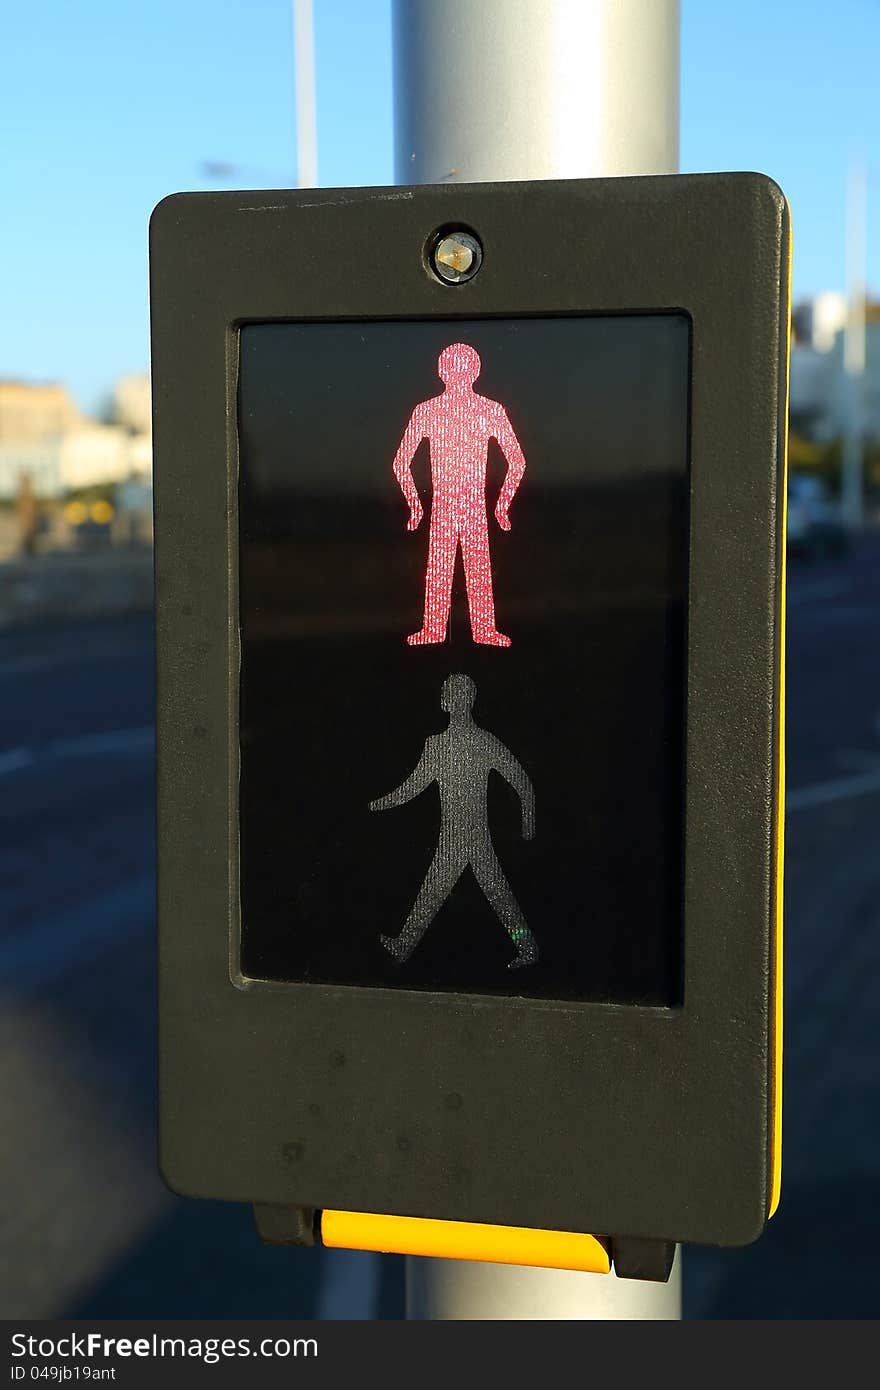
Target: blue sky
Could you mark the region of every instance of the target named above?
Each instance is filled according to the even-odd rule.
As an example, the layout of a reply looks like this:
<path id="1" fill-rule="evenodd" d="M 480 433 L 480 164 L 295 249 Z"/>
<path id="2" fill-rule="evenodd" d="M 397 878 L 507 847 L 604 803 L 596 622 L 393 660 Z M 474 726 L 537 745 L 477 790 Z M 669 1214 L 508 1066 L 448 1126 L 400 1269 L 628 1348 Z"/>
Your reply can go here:
<path id="1" fill-rule="evenodd" d="M 291 10 L 288 0 L 153 0 L 138 6 L 123 0 L 43 0 L 10 7 L 4 19 L 4 73 L 0 101 L 3 141 L 0 180 L 0 376 L 67 381 L 84 407 L 93 408 L 118 374 L 148 365 L 146 230 L 150 210 L 168 191 L 271 184 L 294 176 Z M 857 156 L 869 163 L 869 282 L 880 291 L 880 104 L 876 97 L 880 32 L 879 0 L 682 0 L 682 170 L 758 169 L 775 177 L 789 195 L 795 223 L 795 293 L 844 286 L 844 198 L 848 163 Z M 315 0 L 320 182 L 325 185 L 388 183 L 392 178 L 390 0 Z M 212 158 L 239 166 L 242 177 L 219 182 L 204 175 L 201 162 Z"/>

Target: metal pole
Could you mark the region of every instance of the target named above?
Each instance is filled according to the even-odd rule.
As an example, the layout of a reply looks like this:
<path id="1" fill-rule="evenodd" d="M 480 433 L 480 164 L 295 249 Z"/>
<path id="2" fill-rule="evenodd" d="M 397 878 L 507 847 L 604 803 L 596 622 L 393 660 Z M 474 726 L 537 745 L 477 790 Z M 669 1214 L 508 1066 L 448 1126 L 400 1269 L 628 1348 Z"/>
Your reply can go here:
<path id="1" fill-rule="evenodd" d="M 678 160 L 679 0 L 393 0 L 396 178 L 399 183 L 500 181 L 676 172 Z M 680 1256 L 668 1284 L 653 1284 L 601 1275 L 409 1257 L 407 1264 L 407 1317 L 417 1319 L 675 1319 L 680 1317 Z"/>
<path id="2" fill-rule="evenodd" d="M 396 179 L 400 183 L 494 181 L 676 172 L 678 160 L 679 0 L 395 0 L 393 15 Z"/>
<path id="3" fill-rule="evenodd" d="M 674 1320 L 680 1318 L 681 1255 L 678 1251 L 668 1284 L 619 1279 L 613 1273 L 606 1275 L 462 1261 L 408 1257 L 407 1262 L 407 1318 L 413 1320 Z"/>
<path id="4" fill-rule="evenodd" d="M 299 188 L 316 187 L 318 180 L 313 7 L 312 0 L 293 0 L 293 20 L 295 87 L 296 180 Z"/>
<path id="5" fill-rule="evenodd" d="M 866 360 L 866 249 L 867 175 L 863 165 L 855 165 L 850 172 L 847 205 L 847 268 L 848 290 L 847 318 L 844 335 L 844 416 L 842 470 L 842 502 L 846 521 L 853 529 L 861 529 L 864 518 L 863 481 L 864 382 Z"/>

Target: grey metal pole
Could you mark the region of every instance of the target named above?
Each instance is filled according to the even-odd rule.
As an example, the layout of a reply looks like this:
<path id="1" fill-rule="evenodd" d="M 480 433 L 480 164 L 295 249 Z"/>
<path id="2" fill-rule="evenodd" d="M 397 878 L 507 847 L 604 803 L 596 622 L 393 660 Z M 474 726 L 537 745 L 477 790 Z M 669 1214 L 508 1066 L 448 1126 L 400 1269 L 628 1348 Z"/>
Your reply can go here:
<path id="1" fill-rule="evenodd" d="M 679 0 L 395 0 L 393 15 L 396 179 L 399 183 L 472 182 L 676 172 L 678 162 Z"/>
<path id="2" fill-rule="evenodd" d="M 607 1275 L 463 1261 L 409 1257 L 407 1261 L 407 1318 L 414 1320 L 676 1320 L 681 1316 L 681 1255 L 678 1251 L 668 1284 L 619 1279 L 612 1273 Z"/>
<path id="3" fill-rule="evenodd" d="M 296 160 L 297 188 L 316 187 L 318 182 L 317 157 L 317 133 L 313 7 L 312 0 L 293 0 L 293 20 Z"/>
<path id="4" fill-rule="evenodd" d="M 679 0 L 393 0 L 396 179 L 399 183 L 462 182 L 670 173 L 678 168 Z M 668 1284 L 651 1284 L 601 1275 L 409 1257 L 407 1263 L 407 1317 L 415 1319 L 675 1319 L 681 1316 L 680 1255 Z"/>
<path id="5" fill-rule="evenodd" d="M 850 171 L 847 202 L 847 318 L 844 335 L 843 414 L 842 498 L 845 518 L 851 529 L 860 530 L 864 522 L 863 464 L 864 404 L 866 354 L 866 268 L 867 172 L 863 164 L 857 164 Z"/>

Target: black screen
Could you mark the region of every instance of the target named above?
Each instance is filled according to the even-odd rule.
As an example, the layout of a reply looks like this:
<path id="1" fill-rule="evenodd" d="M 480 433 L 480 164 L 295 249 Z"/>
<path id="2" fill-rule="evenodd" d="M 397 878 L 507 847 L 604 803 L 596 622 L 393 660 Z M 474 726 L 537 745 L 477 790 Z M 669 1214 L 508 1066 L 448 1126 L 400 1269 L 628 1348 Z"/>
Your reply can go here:
<path id="1" fill-rule="evenodd" d="M 506 320 L 257 324 L 243 327 L 240 340 L 241 970 L 254 978 L 663 1005 L 681 1003 L 685 659 L 688 529 L 689 320 L 671 315 Z"/>

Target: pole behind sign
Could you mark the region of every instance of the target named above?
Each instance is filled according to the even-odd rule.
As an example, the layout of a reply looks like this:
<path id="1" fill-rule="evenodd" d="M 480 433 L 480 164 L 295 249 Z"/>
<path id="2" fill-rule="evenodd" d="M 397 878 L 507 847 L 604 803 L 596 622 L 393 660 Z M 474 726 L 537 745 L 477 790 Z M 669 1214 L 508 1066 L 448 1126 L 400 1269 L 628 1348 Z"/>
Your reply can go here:
<path id="1" fill-rule="evenodd" d="M 679 0 L 534 0 L 395 0 L 393 12 L 396 181 L 400 183 L 474 182 L 675 173 L 678 167 L 679 97 Z M 680 1258 L 667 1284 L 620 1280 L 616 1277 L 409 1257 L 407 1264 L 407 1312 L 409 1318 L 600 1319 L 674 1319 L 681 1316 Z M 530 269 L 526 247 L 522 273 Z"/>

